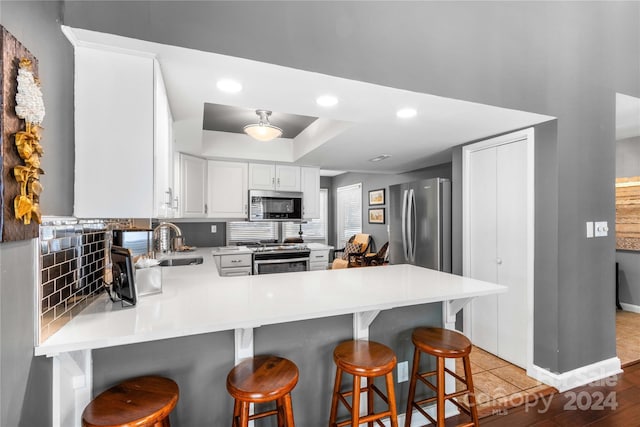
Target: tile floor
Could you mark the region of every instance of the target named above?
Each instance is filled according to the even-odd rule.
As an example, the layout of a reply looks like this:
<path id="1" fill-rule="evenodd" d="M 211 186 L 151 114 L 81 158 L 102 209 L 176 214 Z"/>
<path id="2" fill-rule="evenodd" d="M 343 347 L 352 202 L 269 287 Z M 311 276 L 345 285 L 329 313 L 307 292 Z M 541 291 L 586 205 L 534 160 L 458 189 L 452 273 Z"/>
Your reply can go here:
<path id="1" fill-rule="evenodd" d="M 640 361 L 640 313 L 636 313 L 625 311 L 617 311 L 616 316 L 616 342 L 617 354 L 621 361 L 622 366 L 624 367 L 634 363 Z"/>
<path id="2" fill-rule="evenodd" d="M 526 375 L 526 371 L 479 348 L 474 346 L 471 355 L 471 364 L 476 400 L 478 407 L 478 413 L 480 417 L 491 415 L 505 409 L 518 406 L 531 399 L 536 399 L 540 394 L 544 396 L 558 391 L 554 388 L 546 385 Z M 456 367 L 456 371 L 463 372 L 461 361 L 457 361 L 460 365 Z M 463 404 L 469 403 L 465 395 L 462 399 Z"/>

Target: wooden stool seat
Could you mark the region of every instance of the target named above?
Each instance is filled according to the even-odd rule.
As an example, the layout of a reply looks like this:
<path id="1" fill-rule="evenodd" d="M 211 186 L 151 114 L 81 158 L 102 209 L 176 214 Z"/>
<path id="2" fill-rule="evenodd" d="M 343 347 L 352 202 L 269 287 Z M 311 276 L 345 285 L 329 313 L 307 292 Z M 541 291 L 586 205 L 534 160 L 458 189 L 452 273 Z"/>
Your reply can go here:
<path id="1" fill-rule="evenodd" d="M 271 355 L 262 355 L 245 360 L 233 368 L 227 376 L 227 390 L 234 399 L 234 414 L 232 426 L 246 427 L 250 420 L 261 418 L 272 415 L 277 415 L 279 427 L 286 421 L 286 427 L 295 427 L 290 393 L 297 384 L 299 376 L 298 368 L 294 363 L 287 359 Z M 249 416 L 249 407 L 251 403 L 261 403 L 276 401 L 276 409 L 255 414 Z"/>
<path id="2" fill-rule="evenodd" d="M 390 417 L 391 427 L 397 427 L 397 414 L 393 380 L 393 369 L 396 365 L 397 361 L 395 354 L 390 348 L 377 342 L 360 340 L 353 340 L 341 343 L 334 350 L 334 361 L 336 365 L 336 375 L 333 393 L 329 427 L 337 427 L 349 425 L 358 425 L 366 422 L 373 426 L 373 421 L 382 426 L 382 418 Z M 351 414 L 351 419 L 340 422 L 336 422 L 338 402 L 342 403 Z M 344 372 L 353 376 L 353 389 L 341 391 L 342 376 Z M 374 406 L 374 392 L 388 405 L 387 410 L 376 413 Z M 361 392 L 367 392 L 367 415 L 360 416 L 360 396 Z M 374 383 L 374 377 L 385 376 L 387 395 L 383 394 Z M 367 378 L 366 387 L 361 387 L 361 377 Z M 351 395 L 351 403 L 346 399 Z"/>
<path id="3" fill-rule="evenodd" d="M 415 347 L 414 355 L 405 420 L 405 427 L 410 427 L 412 414 L 414 408 L 432 423 L 437 426 L 445 426 L 445 401 L 449 400 L 463 412 L 470 416 L 471 421 L 458 427 L 479 426 L 469 355 L 472 348 L 470 340 L 462 334 L 456 331 L 438 328 L 417 327 L 412 334 L 412 341 Z M 436 357 L 436 370 L 423 373 L 419 372 L 420 356 L 422 352 Z M 463 358 L 464 377 L 461 376 L 445 367 L 445 358 Z M 463 384 L 466 388 L 446 394 L 445 386 L 445 374 L 449 374 Z M 435 396 L 420 400 L 416 400 L 416 386 L 418 379 L 430 389 L 436 392 Z M 436 402 L 436 419 L 430 416 L 421 406 L 432 402 Z M 465 407 L 458 402 L 457 398 L 468 394 L 469 408 Z M 436 377 L 436 385 L 427 379 L 432 376 Z"/>
<path id="4" fill-rule="evenodd" d="M 179 398 L 179 390 L 177 385 L 173 380 L 157 376 L 145 376 L 127 380 L 101 393 L 87 405 L 82 414 L 82 425 L 86 427 L 127 427 L 131 426 L 144 427 L 169 426 L 169 415 L 174 408 Z"/>

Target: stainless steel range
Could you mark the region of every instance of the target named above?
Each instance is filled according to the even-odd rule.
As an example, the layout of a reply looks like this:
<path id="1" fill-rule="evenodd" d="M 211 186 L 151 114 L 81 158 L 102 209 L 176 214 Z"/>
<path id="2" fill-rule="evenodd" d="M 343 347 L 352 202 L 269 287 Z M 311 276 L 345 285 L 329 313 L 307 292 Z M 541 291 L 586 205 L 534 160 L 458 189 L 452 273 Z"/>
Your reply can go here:
<path id="1" fill-rule="evenodd" d="M 247 245 L 253 250 L 253 274 L 268 274 L 290 272 L 309 271 L 310 250 L 305 244 L 282 244 L 272 243 L 268 244 Z"/>

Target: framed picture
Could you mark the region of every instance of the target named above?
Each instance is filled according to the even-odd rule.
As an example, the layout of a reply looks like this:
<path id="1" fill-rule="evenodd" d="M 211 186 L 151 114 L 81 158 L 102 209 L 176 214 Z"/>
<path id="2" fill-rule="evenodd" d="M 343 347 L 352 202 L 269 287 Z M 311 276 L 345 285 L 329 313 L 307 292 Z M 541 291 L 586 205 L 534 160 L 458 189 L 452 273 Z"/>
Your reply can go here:
<path id="1" fill-rule="evenodd" d="M 375 190 L 372 190 L 368 192 L 369 196 L 369 205 L 384 205 L 385 203 L 385 189 L 379 189 Z"/>
<path id="2" fill-rule="evenodd" d="M 385 208 L 372 208 L 374 209 L 369 209 L 368 222 L 372 224 L 384 224 L 385 222 Z"/>

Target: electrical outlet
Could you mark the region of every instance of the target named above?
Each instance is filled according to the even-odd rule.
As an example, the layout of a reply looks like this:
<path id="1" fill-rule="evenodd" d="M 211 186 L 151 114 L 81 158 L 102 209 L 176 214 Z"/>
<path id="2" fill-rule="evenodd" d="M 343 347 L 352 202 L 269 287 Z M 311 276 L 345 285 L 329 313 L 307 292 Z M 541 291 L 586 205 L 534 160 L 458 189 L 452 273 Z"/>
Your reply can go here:
<path id="1" fill-rule="evenodd" d="M 217 233 L 217 226 L 215 225 L 211 225 L 211 233 Z"/>
<path id="2" fill-rule="evenodd" d="M 408 361 L 403 361 L 397 364 L 397 382 L 400 383 L 408 381 Z"/>

